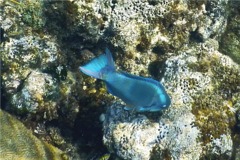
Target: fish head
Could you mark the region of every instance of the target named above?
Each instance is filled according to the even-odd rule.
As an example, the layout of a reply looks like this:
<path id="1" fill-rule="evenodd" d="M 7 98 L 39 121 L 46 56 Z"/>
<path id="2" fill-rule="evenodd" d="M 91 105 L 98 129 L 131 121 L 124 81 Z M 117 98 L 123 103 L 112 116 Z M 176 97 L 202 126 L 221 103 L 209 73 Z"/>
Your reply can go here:
<path id="1" fill-rule="evenodd" d="M 171 103 L 170 98 L 167 94 L 157 94 L 159 95 L 155 95 L 153 98 L 151 103 L 149 107 L 149 111 L 154 112 L 154 111 L 158 111 L 166 109 L 170 106 Z"/>
<path id="2" fill-rule="evenodd" d="M 164 94 L 157 94 L 153 96 L 151 102 L 147 104 L 149 105 L 144 106 L 140 105 L 136 107 L 133 108 L 139 112 L 155 112 L 160 111 L 166 109 L 170 106 L 171 103 L 170 98 L 166 93 L 166 95 Z M 132 108 L 128 108 L 128 110 L 134 109 Z"/>

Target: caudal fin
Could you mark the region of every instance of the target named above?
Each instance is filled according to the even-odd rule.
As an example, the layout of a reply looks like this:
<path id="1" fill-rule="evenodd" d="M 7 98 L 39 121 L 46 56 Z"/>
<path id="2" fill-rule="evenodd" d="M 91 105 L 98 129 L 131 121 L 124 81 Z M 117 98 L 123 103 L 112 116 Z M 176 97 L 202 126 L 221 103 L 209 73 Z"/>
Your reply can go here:
<path id="1" fill-rule="evenodd" d="M 99 55 L 101 56 L 95 58 L 85 65 L 84 66 L 80 66 L 80 70 L 87 75 L 91 76 L 98 79 L 104 79 L 104 75 L 108 73 L 108 72 L 112 72 L 115 71 L 115 68 L 113 59 L 110 51 L 106 48 L 105 53 L 106 54 Z"/>

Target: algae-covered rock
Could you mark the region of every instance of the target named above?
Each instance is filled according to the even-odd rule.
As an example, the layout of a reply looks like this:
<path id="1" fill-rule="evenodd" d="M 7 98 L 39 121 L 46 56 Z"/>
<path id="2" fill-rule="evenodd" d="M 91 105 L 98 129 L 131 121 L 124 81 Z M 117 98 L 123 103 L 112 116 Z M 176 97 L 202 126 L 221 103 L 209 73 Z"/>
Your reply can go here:
<path id="1" fill-rule="evenodd" d="M 59 57 L 57 51 L 57 45 L 54 41 L 54 39 L 48 36 L 42 37 L 36 36 L 21 35 L 21 38 L 17 38 L 13 37 L 8 40 L 0 45 L 4 47 L 3 48 L 1 57 L 2 59 L 2 84 L 7 98 L 10 103 L 8 109 L 22 114 L 31 113 L 35 113 L 39 110 L 45 111 L 44 106 L 49 108 L 50 112 L 56 112 L 56 99 L 59 95 L 59 89 L 57 81 L 61 79 L 62 69 L 60 64 L 56 67 L 55 63 L 63 57 Z M 58 77 L 54 74 L 53 70 L 50 74 L 49 69 L 55 70 L 59 73 Z M 49 119 L 52 119 L 56 117 L 54 113 L 49 115 Z M 8 30 L 5 31 L 8 33 Z"/>
<path id="2" fill-rule="evenodd" d="M 78 67 L 98 55 L 108 46 L 111 50 L 118 69 L 142 76 L 151 76 L 163 83 L 172 99 L 172 106 L 162 113 L 151 114 L 143 113 L 135 114 L 123 110 L 121 105 L 114 103 L 106 112 L 104 124 L 104 142 L 110 151 L 125 159 L 201 159 L 217 159 L 221 156 L 227 159 L 239 155 L 234 153 L 239 138 L 233 138 L 236 132 L 231 129 L 235 126 L 237 116 L 237 126 L 239 126 L 239 110 L 235 116 L 235 111 L 239 103 L 239 65 L 235 64 L 232 60 L 218 52 L 218 42 L 223 32 L 227 29 L 220 44 L 221 52 L 232 57 L 238 57 L 238 7 L 233 7 L 234 12 L 229 11 L 234 1 L 224 0 L 193 1 L 173 0 L 151 0 L 109 1 L 87 0 L 75 1 L 71 0 L 61 1 L 44 1 L 40 0 L 32 1 L 0 0 L 1 13 L 0 18 L 0 38 L 2 67 L 1 78 L 2 82 L 1 87 L 3 102 L 3 108 L 21 116 L 32 129 L 39 135 L 44 131 L 50 131 L 41 136 L 45 139 L 50 138 L 52 143 L 72 152 L 89 150 L 87 154 L 103 148 L 101 141 L 101 126 L 98 117 L 114 98 L 106 92 L 105 86 L 99 81 L 79 73 Z M 65 136 L 75 140 L 80 149 L 63 146 L 70 143 L 59 133 L 66 130 Z M 228 20 L 229 12 L 233 19 Z M 44 124 L 54 125 L 50 127 Z M 102 157 L 95 155 L 90 157 Z M 230 26 L 226 27 L 229 21 Z M 237 62 L 237 58 L 232 59 Z M 39 130 L 36 126 L 41 126 Z M 71 146 L 76 145 L 72 142 Z"/>
<path id="3" fill-rule="evenodd" d="M 164 50 L 167 51 L 181 47 L 183 44 L 192 41 L 204 41 L 210 37 L 217 37 L 224 31 L 226 24 L 226 18 L 228 15 L 227 6 L 228 8 L 228 0 L 196 1 L 177 1 L 173 0 L 153 1 L 132 0 L 127 2 L 123 1 L 107 1 L 103 3 L 97 0 L 89 1 L 76 1 L 75 3 L 78 7 L 76 17 L 76 21 L 78 21 L 80 27 L 84 28 L 85 34 L 81 34 L 86 38 L 93 37 L 90 39 L 95 40 L 104 39 L 108 41 L 113 45 L 127 51 L 136 52 L 145 52 L 152 49 L 160 53 Z M 82 21 L 82 17 L 84 17 L 84 21 Z"/>
<path id="4" fill-rule="evenodd" d="M 13 95 L 11 99 L 11 103 L 12 107 L 16 107 L 15 111 L 16 110 L 19 110 L 19 112 L 26 112 L 35 113 L 40 111 L 44 112 L 48 112 L 50 113 L 45 113 L 47 117 L 48 116 L 52 116 L 47 118 L 49 120 L 58 118 L 56 117 L 56 99 L 58 96 L 59 92 L 57 88 L 56 87 L 56 82 L 52 77 L 47 74 L 32 70 L 24 81 L 22 85 L 23 85 L 21 89 Z"/>
<path id="5" fill-rule="evenodd" d="M 198 159 L 205 158 L 207 159 L 224 157 L 228 159 L 234 157 L 233 150 L 235 150 L 234 145 L 234 137 L 232 130 L 236 124 L 235 110 L 240 101 L 240 80 L 238 76 L 240 73 L 240 66 L 235 63 L 228 57 L 217 51 L 218 47 L 217 42 L 213 40 L 209 40 L 204 43 L 197 45 L 190 46 L 179 51 L 177 56 L 170 57 L 166 62 L 166 70 L 162 82 L 166 88 L 171 97 L 172 103 L 169 108 L 161 113 L 136 113 L 122 110 L 123 106 L 119 104 L 115 104 L 109 108 L 105 116 L 105 120 L 103 124 L 104 130 L 104 142 L 110 151 L 125 159 L 163 159 L 167 158 L 176 159 Z"/>
<path id="6" fill-rule="evenodd" d="M 225 32 L 222 36 L 220 43 L 220 51 L 229 56 L 236 62 L 239 64 L 240 64 L 240 41 L 239 36 L 240 38 L 240 31 L 239 33 L 240 27 L 240 10 L 239 12 L 240 2 L 238 1 L 232 1 L 231 6 L 231 12 L 229 17 L 228 20 L 229 21 Z"/>
<path id="7" fill-rule="evenodd" d="M 119 104 L 115 104 L 109 108 L 105 116 L 104 127 L 104 137 L 103 139 L 105 144 L 109 149 L 112 152 L 116 154 L 124 159 L 138 159 L 147 160 L 151 158 L 156 159 L 164 159 L 170 157 L 173 159 L 197 159 L 202 153 L 201 143 L 197 142 L 197 138 L 200 133 L 199 129 L 193 125 L 194 117 L 192 113 L 187 113 L 173 120 L 173 116 L 158 117 L 162 114 L 158 113 L 154 114 L 140 114 L 130 113 L 122 108 L 125 106 Z"/>
<path id="8" fill-rule="evenodd" d="M 228 0 L 196 1 L 177 1 L 173 0 L 155 1 L 143 1 L 139 0 L 123 1 L 112 1 L 100 2 L 96 0 L 89 1 L 85 0 L 83 1 L 73 1 L 70 6 L 66 0 L 67 11 L 71 8 L 73 12 L 71 17 L 69 13 L 63 14 L 68 17 L 67 24 L 70 20 L 73 27 L 66 27 L 70 32 L 74 31 L 78 34 L 64 39 L 71 41 L 67 44 L 74 42 L 77 39 L 90 48 L 96 48 L 88 46 L 94 45 L 103 48 L 107 46 L 113 47 L 117 52 L 113 53 L 116 58 L 116 64 L 125 71 L 144 76 L 149 76 L 149 68 L 152 68 L 150 74 L 158 79 L 162 77 L 162 73 L 157 69 L 161 67 L 164 69 L 160 63 L 164 64 L 169 52 L 173 53 L 185 45 L 190 43 L 201 42 L 205 41 L 210 38 L 218 39 L 225 30 L 227 22 L 226 19 L 229 13 L 228 9 L 229 5 Z M 58 18 L 60 13 L 65 13 L 61 4 L 52 4 L 52 9 L 49 10 L 49 16 Z M 54 8 L 59 8 L 58 13 L 54 12 Z M 58 22 L 61 23 L 63 19 L 59 19 Z"/>
<path id="9" fill-rule="evenodd" d="M 33 135 L 30 130 L 29 130 L 18 120 L 6 112 L 0 110 L 0 159 L 5 160 L 20 160 L 18 159 L 31 160 L 35 159 L 48 160 L 50 159 L 55 160 L 64 160 L 68 159 L 67 157 L 62 151 L 48 143 L 40 140 Z"/>
<path id="10" fill-rule="evenodd" d="M 71 114 L 65 117 L 69 117 L 68 122 L 72 124 L 78 112 L 78 99 L 72 98 L 72 94 L 78 94 L 81 90 L 82 87 L 78 84 L 76 84 L 76 75 L 74 72 L 67 70 L 67 60 L 65 54 L 61 53 L 57 38 L 46 33 L 44 29 L 45 19 L 43 6 L 45 1 L 4 1 L 1 5 L 5 11 L 0 15 L 2 36 L 1 47 L 2 73 L 1 75 L 3 96 L 5 99 L 3 108 L 17 114 L 25 116 L 30 113 L 32 117 L 38 116 L 37 120 L 41 120 L 44 119 L 49 121 L 54 119 L 58 119 L 59 115 L 57 110 L 60 102 L 62 111 L 63 112 Z M 72 62 L 76 65 L 76 61 Z M 70 88 L 77 88 L 73 90 Z"/>

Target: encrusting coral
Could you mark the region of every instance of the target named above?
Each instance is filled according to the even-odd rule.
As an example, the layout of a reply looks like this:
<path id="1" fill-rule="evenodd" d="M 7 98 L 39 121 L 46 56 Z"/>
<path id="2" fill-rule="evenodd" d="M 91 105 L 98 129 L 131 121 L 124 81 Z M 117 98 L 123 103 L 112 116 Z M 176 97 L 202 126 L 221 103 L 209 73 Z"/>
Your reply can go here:
<path id="1" fill-rule="evenodd" d="M 29 130 L 18 120 L 11 115 L 1 110 L 0 111 L 0 132 L 1 130 L 0 139 L 0 159 L 9 160 L 19 159 L 30 160 L 35 159 L 50 160 L 48 159 L 57 160 L 66 160 L 68 159 L 66 155 L 62 151 L 48 143 L 40 140 L 32 134 L 30 130 Z"/>

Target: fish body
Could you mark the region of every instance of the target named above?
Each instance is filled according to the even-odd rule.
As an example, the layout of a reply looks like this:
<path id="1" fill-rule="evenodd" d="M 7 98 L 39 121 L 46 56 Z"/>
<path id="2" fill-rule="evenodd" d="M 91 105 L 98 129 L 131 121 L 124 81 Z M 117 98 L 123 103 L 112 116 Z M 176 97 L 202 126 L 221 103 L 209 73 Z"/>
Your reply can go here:
<path id="1" fill-rule="evenodd" d="M 153 112 L 162 110 L 168 108 L 171 103 L 170 97 L 169 97 L 161 83 L 153 79 L 134 75 L 123 72 L 117 72 L 115 69 L 114 62 L 110 52 L 107 48 L 104 54 L 100 55 L 99 57 L 95 58 L 84 66 L 80 67 L 80 70 L 84 73 L 95 78 L 103 80 L 106 84 L 108 92 L 118 97 L 124 101 L 128 105 L 124 109 L 130 110 L 134 109 L 140 112 L 148 111 Z"/>

